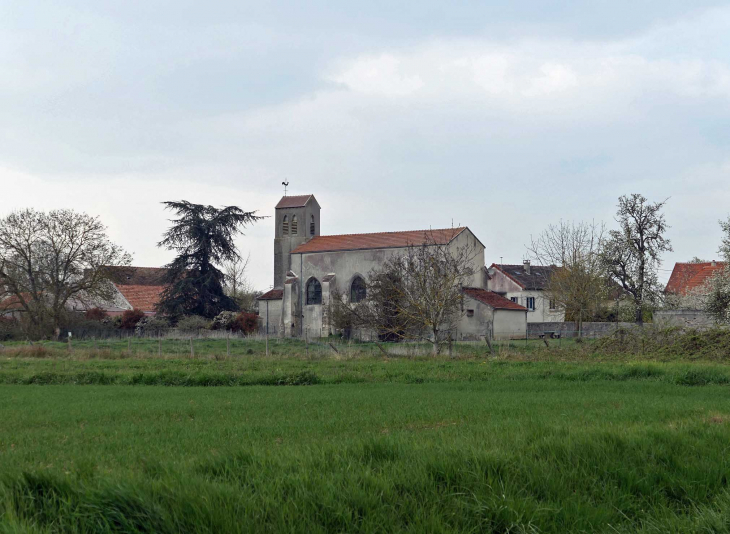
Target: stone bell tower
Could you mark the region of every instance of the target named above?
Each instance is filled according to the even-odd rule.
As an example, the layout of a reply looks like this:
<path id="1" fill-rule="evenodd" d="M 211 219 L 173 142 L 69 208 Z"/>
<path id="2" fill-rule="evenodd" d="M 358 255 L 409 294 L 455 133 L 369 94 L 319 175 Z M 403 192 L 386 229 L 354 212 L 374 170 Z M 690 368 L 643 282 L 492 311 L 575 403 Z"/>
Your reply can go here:
<path id="1" fill-rule="evenodd" d="M 314 237 L 320 236 L 320 213 L 321 209 L 314 195 L 300 195 L 298 196 L 284 196 L 276 206 L 275 213 L 274 268 L 274 288 L 283 288 L 287 272 L 292 269 L 290 252 L 298 246 L 305 243 Z"/>

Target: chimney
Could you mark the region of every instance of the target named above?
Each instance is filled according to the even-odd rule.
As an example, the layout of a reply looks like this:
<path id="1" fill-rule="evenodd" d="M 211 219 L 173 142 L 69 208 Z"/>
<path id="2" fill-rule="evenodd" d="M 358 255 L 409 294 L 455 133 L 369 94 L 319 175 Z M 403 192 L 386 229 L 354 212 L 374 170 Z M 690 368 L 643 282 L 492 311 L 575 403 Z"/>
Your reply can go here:
<path id="1" fill-rule="evenodd" d="M 527 275 L 530 275 L 531 273 L 531 267 L 530 260 L 523 260 L 523 266 L 525 271 Z"/>

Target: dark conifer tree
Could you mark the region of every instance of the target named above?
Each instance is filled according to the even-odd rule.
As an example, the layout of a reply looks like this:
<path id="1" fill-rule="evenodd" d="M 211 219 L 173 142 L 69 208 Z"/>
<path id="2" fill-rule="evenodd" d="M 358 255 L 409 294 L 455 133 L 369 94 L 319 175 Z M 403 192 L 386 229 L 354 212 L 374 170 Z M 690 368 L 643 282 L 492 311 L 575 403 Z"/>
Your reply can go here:
<path id="1" fill-rule="evenodd" d="M 215 266 L 239 258 L 233 240 L 246 226 L 263 218 L 234 206 L 221 208 L 191 203 L 183 200 L 164 202 L 165 208 L 175 212 L 178 218 L 170 220 L 173 224 L 158 245 L 177 252 L 176 258 L 166 266 L 167 270 L 164 280 L 166 286 L 158 306 L 158 312 L 175 319 L 185 315 L 198 315 L 212 319 L 222 311 L 234 311 L 238 309 L 236 302 L 224 293 L 225 274 Z"/>

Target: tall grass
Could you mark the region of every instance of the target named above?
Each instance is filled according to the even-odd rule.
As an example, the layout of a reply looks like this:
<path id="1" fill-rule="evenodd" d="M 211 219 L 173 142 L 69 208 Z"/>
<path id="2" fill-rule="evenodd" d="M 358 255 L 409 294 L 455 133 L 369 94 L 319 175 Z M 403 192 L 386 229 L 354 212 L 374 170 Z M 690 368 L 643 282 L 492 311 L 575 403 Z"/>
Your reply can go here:
<path id="1" fill-rule="evenodd" d="M 730 401 L 723 387 L 685 388 L 657 382 L 597 382 L 589 387 L 558 382 L 501 380 L 493 382 L 396 386 L 387 384 L 300 388 L 198 389 L 140 388 L 0 388 L 0 467 L 0 531 L 65 532 L 560 532 L 729 532 L 730 519 L 727 444 L 730 437 Z"/>

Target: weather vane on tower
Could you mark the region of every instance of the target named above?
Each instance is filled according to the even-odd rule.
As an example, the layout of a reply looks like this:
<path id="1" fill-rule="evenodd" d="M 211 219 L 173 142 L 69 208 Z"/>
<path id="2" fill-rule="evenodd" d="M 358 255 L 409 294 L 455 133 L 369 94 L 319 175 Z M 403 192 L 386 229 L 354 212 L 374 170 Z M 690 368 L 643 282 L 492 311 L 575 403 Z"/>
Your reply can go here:
<path id="1" fill-rule="evenodd" d="M 287 181 L 282 182 L 282 184 L 285 187 L 284 196 L 287 196 L 287 189 L 289 185 L 289 182 Z"/>

